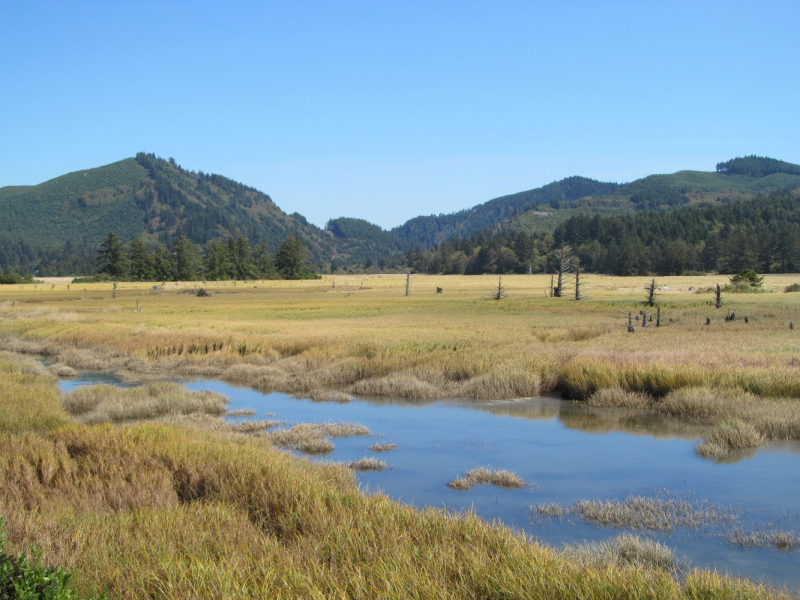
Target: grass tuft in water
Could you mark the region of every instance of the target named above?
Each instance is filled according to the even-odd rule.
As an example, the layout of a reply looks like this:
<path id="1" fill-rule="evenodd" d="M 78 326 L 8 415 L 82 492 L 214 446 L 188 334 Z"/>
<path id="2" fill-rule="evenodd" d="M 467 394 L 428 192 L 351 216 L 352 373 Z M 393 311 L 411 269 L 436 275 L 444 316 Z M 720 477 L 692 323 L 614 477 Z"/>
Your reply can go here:
<path id="1" fill-rule="evenodd" d="M 393 450 L 397 448 L 398 444 L 394 443 L 390 443 L 382 444 L 375 443 L 367 447 L 368 450 L 375 452 L 388 452 Z"/>
<path id="2" fill-rule="evenodd" d="M 479 467 L 467 471 L 462 477 L 454 479 L 447 484 L 452 489 L 461 491 L 468 490 L 477 485 L 484 485 L 488 484 L 507 489 L 516 489 L 525 487 L 527 484 L 514 473 L 506 470 L 494 470 L 483 467 Z"/>
<path id="3" fill-rule="evenodd" d="M 342 465 L 348 468 L 359 471 L 380 471 L 385 470 L 389 467 L 386 462 L 372 457 L 365 457 L 358 460 L 347 462 Z"/>
<path id="4" fill-rule="evenodd" d="M 274 445 L 289 449 L 294 449 L 309 454 L 325 454 L 334 450 L 334 445 L 328 438 L 334 438 L 372 435 L 369 429 L 361 424 L 341 422 L 339 423 L 300 423 L 288 429 L 281 429 L 260 435 Z"/>
<path id="5" fill-rule="evenodd" d="M 784 530 L 762 531 L 764 530 L 746 531 L 739 528 L 734 528 L 724 534 L 724 538 L 731 543 L 741 548 L 757 548 L 772 547 L 785 552 L 790 552 L 799 547 L 800 547 L 800 534 L 793 531 Z"/>

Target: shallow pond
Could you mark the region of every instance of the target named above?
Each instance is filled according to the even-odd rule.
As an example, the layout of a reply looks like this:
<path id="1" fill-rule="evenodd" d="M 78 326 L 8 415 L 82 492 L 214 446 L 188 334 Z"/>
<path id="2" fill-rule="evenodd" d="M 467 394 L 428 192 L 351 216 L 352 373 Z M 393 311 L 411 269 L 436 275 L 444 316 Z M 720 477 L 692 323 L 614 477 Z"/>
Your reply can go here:
<path id="1" fill-rule="evenodd" d="M 577 500 L 622 500 L 631 495 L 687 500 L 691 505 L 709 503 L 721 506 L 735 518 L 696 529 L 677 528 L 669 533 L 635 531 L 663 542 L 694 567 L 712 568 L 776 585 L 800 589 L 800 549 L 785 553 L 776 549 L 740 549 L 721 536 L 732 528 L 800 531 L 800 443 L 771 444 L 725 465 L 696 457 L 694 447 L 704 430 L 642 411 L 591 408 L 551 397 L 489 404 L 444 402 L 418 403 L 381 399 L 361 399 L 345 404 L 311 402 L 276 393 L 265 394 L 216 381 L 193 381 L 185 384 L 193 390 L 213 390 L 231 398 L 229 410 L 253 408 L 258 420 L 269 414 L 287 422 L 348 421 L 367 425 L 374 436 L 334 439 L 335 451 L 312 460 L 349 461 L 372 455 L 388 462 L 390 470 L 358 473 L 358 481 L 366 491 L 380 491 L 412 506 L 444 506 L 456 510 L 472 510 L 489 521 L 497 519 L 551 546 L 607 539 L 626 530 L 591 525 L 576 517 L 557 520 L 541 517 L 531 507 L 548 502 L 569 506 Z M 446 484 L 469 469 L 482 466 L 513 471 L 532 486 L 515 490 L 480 485 L 464 492 L 452 490 Z M 109 375 L 83 374 L 79 378 L 60 382 L 64 391 L 90 383 L 120 383 Z M 374 443 L 398 443 L 396 450 L 378 454 L 365 448 Z"/>

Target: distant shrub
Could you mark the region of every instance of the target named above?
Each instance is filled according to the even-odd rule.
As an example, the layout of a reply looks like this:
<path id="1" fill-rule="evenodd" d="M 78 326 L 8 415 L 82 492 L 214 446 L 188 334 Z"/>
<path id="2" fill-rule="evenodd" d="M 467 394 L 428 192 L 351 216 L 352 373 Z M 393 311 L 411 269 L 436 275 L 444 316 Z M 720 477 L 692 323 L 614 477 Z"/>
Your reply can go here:
<path id="1" fill-rule="evenodd" d="M 110 282 L 114 280 L 106 274 L 99 274 L 94 276 L 82 277 L 73 278 L 72 283 L 99 283 Z"/>
<path id="2" fill-rule="evenodd" d="M 9 273 L 4 275 L 0 273 L 0 284 L 12 284 L 31 283 L 35 282 L 30 274 L 23 276 L 16 273 Z"/>
<path id="3" fill-rule="evenodd" d="M 796 292 L 800 292 L 800 283 L 795 283 L 786 287 L 784 290 L 785 293 Z"/>

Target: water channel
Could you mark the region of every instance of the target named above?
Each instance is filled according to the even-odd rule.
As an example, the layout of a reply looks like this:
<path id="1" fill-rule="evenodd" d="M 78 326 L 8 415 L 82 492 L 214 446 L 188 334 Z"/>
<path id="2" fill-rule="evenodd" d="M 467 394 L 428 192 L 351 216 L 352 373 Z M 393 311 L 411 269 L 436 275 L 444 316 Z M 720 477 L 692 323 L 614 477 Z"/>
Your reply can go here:
<path id="1" fill-rule="evenodd" d="M 229 410 L 255 409 L 253 419 L 278 418 L 290 426 L 298 422 L 347 421 L 367 425 L 373 436 L 334 439 L 335 451 L 312 460 L 349 461 L 372 455 L 388 462 L 389 470 L 358 473 L 359 485 L 367 492 L 379 491 L 413 506 L 443 506 L 455 510 L 473 510 L 487 521 L 498 520 L 556 548 L 569 543 L 605 540 L 626 530 L 591 525 L 576 517 L 557 520 L 540 516 L 532 507 L 548 502 L 568 506 L 578 500 L 624 500 L 628 495 L 685 499 L 691 503 L 715 505 L 734 519 L 694 529 L 678 528 L 668 532 L 634 531 L 663 542 L 694 567 L 709 568 L 778 586 L 800 589 L 800 548 L 788 552 L 770 548 L 740 548 L 723 537 L 731 528 L 800 531 L 800 443 L 773 443 L 725 464 L 696 457 L 693 447 L 703 435 L 703 429 L 641 411 L 591 408 L 552 397 L 493 403 L 421 402 L 361 398 L 345 404 L 312 402 L 278 393 L 264 394 L 218 381 L 185 381 L 192 390 L 212 390 L 230 397 Z M 532 486 L 516 490 L 480 485 L 464 492 L 451 490 L 446 483 L 472 468 L 481 466 L 513 471 Z M 78 378 L 59 382 L 64 392 L 87 383 L 121 383 L 110 375 L 85 373 Z M 375 442 L 399 444 L 392 452 L 376 454 L 365 448 Z"/>

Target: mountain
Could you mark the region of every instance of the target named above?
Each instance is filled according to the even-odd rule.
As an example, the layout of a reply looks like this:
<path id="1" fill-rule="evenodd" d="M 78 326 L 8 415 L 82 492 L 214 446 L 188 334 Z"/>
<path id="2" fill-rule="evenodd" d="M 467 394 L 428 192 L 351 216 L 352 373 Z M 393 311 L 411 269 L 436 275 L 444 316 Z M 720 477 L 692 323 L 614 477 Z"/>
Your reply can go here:
<path id="1" fill-rule="evenodd" d="M 769 192 L 800 190 L 800 166 L 770 158 L 751 156 L 718 163 L 716 172 L 684 171 L 666 175 L 652 175 L 623 185 L 601 182 L 581 177 L 572 177 L 532 190 L 498 198 L 456 213 L 416 217 L 391 230 L 410 246 L 431 247 L 457 237 L 470 237 L 482 229 L 501 228 L 521 229 L 531 232 L 553 232 L 561 224 L 572 217 L 589 213 L 607 216 L 631 214 L 641 211 L 662 211 L 684 206 L 711 206 L 737 200 L 747 200 Z"/>
<path id="2" fill-rule="evenodd" d="M 551 205 L 558 208 L 561 203 L 589 196 L 613 194 L 620 186 L 615 183 L 605 183 L 582 177 L 574 176 L 531 190 L 497 198 L 471 208 L 454 213 L 415 217 L 391 231 L 408 244 L 428 247 L 455 237 L 468 237 L 482 229 L 490 227 L 533 209 L 540 205 Z"/>
<path id="3" fill-rule="evenodd" d="M 301 236 L 315 267 L 323 268 L 335 257 L 343 264 L 362 263 L 392 254 L 392 250 L 374 242 L 364 243 L 356 239 L 340 240 L 331 232 L 316 227 L 298 213 L 288 214 L 281 210 L 267 194 L 219 175 L 184 170 L 173 159 L 164 160 L 152 154 L 139 153 L 134 157 L 97 168 L 74 172 L 34 186 L 16 186 L 0 188 L 0 266 L 5 270 L 40 270 L 39 275 L 93 273 L 96 250 L 104 236 L 113 230 L 125 243 L 140 237 L 149 244 L 168 243 L 180 234 L 203 246 L 212 240 L 245 235 L 253 246 L 263 241 L 273 253 L 287 236 Z"/>
<path id="4" fill-rule="evenodd" d="M 362 219 L 341 217 L 328 222 L 324 230 L 309 223 L 301 214 L 283 212 L 267 194 L 222 176 L 185 170 L 174 161 L 143 153 L 106 166 L 71 173 L 34 186 L 9 186 L 0 189 L 0 270 L 25 273 L 38 270 L 40 276 L 94 273 L 96 252 L 100 241 L 112 230 L 126 243 L 139 238 L 151 246 L 160 243 L 169 245 L 179 234 L 204 247 L 212 241 L 245 236 L 253 246 L 263 242 L 273 254 L 288 235 L 301 237 L 314 267 L 321 271 L 375 267 L 379 269 L 405 268 L 407 251 L 412 248 L 432 248 L 449 240 L 508 231 L 534 236 L 552 233 L 572 219 L 585 216 L 620 217 L 652 212 L 661 213 L 689 207 L 715 207 L 739 200 L 748 200 L 775 192 L 797 194 L 800 190 L 800 166 L 767 157 L 747 156 L 719 163 L 714 172 L 684 171 L 666 175 L 652 175 L 623 185 L 574 176 L 520 193 L 500 197 L 455 213 L 416 217 L 389 231 Z"/>

